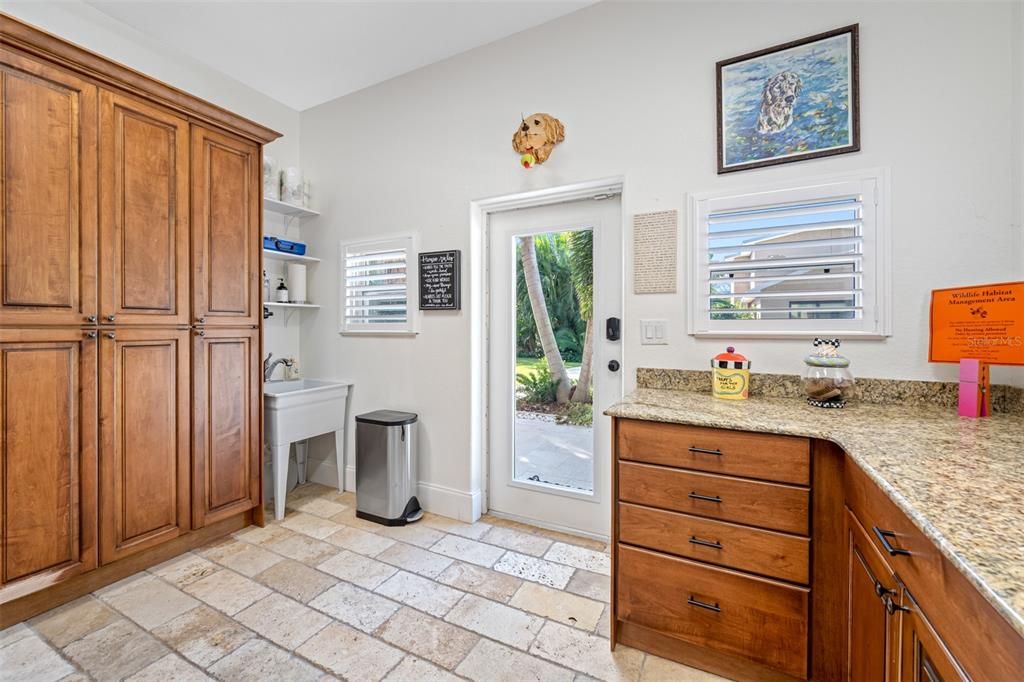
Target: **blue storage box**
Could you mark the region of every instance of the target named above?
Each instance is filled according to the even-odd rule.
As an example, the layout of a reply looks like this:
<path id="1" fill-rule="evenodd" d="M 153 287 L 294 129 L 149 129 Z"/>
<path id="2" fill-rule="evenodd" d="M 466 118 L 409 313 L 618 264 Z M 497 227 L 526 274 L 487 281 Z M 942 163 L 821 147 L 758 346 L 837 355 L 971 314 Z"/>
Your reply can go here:
<path id="1" fill-rule="evenodd" d="M 272 250 L 295 255 L 304 255 L 306 250 L 306 244 L 284 240 L 271 236 L 264 236 L 263 241 L 263 245 L 264 249 Z"/>

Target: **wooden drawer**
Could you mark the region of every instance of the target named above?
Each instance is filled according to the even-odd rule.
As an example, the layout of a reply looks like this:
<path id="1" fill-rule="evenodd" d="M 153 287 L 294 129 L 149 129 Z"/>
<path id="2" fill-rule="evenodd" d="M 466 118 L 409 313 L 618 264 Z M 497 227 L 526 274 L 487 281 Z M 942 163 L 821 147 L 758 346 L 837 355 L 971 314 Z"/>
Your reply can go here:
<path id="1" fill-rule="evenodd" d="M 644 421 L 621 419 L 618 428 L 618 455 L 621 459 L 780 482 L 808 485 L 810 480 L 809 439 L 802 438 Z"/>
<path id="2" fill-rule="evenodd" d="M 808 624 L 809 590 L 762 578 L 757 578 L 738 573 L 619 544 L 617 548 L 618 584 L 617 590 L 618 616 L 620 620 L 643 626 L 687 642 L 750 660 L 797 677 L 806 679 L 808 672 Z"/>
<path id="3" fill-rule="evenodd" d="M 809 490 L 787 485 L 754 481 L 637 463 L 620 462 L 618 466 L 619 500 L 649 506 L 803 535 L 807 535 L 809 527 Z"/>
<path id="4" fill-rule="evenodd" d="M 619 503 L 619 541 L 698 560 L 807 585 L 809 581 L 809 539 L 710 519 L 629 504 Z"/>
<path id="5" fill-rule="evenodd" d="M 871 540 L 893 571 L 920 602 L 920 607 L 957 660 L 973 679 L 1019 679 L 1019 672 L 1024 669 L 1024 640 L 967 579 L 911 521 L 856 463 L 848 460 L 845 481 L 845 497 L 847 505 L 866 530 Z"/>

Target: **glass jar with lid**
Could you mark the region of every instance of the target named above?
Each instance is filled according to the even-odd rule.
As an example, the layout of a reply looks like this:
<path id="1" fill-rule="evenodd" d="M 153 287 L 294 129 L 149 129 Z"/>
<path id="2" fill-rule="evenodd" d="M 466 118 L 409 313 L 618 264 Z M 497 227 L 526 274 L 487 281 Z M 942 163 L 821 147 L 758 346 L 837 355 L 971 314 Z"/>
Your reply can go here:
<path id="1" fill-rule="evenodd" d="M 842 408 L 855 397 L 855 380 L 849 368 L 850 360 L 838 352 L 842 341 L 835 339 L 814 338 L 814 351 L 804 358 L 805 366 L 802 377 L 802 385 L 807 397 L 807 402 L 813 406 L 825 408 Z"/>

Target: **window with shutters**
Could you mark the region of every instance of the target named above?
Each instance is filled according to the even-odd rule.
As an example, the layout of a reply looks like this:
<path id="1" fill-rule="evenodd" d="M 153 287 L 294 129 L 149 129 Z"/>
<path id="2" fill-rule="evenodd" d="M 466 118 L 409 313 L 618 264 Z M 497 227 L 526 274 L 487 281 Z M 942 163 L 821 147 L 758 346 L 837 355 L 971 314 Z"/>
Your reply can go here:
<path id="1" fill-rule="evenodd" d="M 692 195 L 690 205 L 691 221 L 688 238 L 690 257 L 690 334 L 713 336 L 808 336 L 830 334 L 845 336 L 880 337 L 888 335 L 888 259 L 884 204 L 885 173 L 876 171 L 796 186 L 776 187 L 755 191 Z"/>
<path id="2" fill-rule="evenodd" d="M 342 318 L 341 333 L 393 333 L 410 334 L 415 332 L 415 308 L 410 283 L 414 277 L 413 241 L 411 236 L 393 239 L 342 244 L 341 255 L 344 268 L 341 297 L 342 305 Z"/>

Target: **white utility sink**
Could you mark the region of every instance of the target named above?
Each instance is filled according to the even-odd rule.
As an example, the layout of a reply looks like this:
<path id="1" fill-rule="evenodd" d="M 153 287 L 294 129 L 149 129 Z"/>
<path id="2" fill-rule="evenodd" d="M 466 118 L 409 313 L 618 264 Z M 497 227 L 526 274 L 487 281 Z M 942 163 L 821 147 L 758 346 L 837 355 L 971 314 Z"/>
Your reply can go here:
<path id="1" fill-rule="evenodd" d="M 265 442 L 272 449 L 275 505 L 275 518 L 281 520 L 284 515 L 290 443 L 296 443 L 299 483 L 305 482 L 306 439 L 331 432 L 335 434 L 336 459 L 339 491 L 343 489 L 345 454 L 345 430 L 349 405 L 350 384 L 346 382 L 303 378 L 305 379 L 264 382 L 264 410 Z"/>

